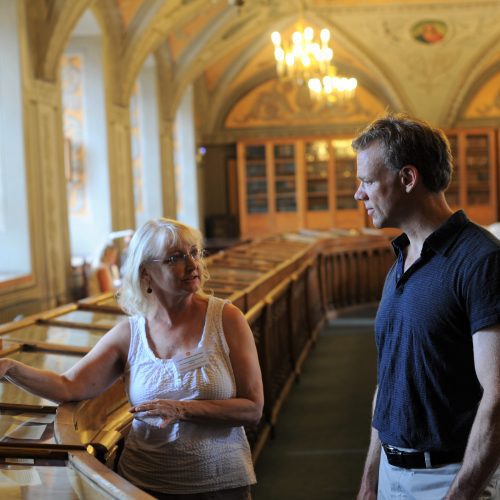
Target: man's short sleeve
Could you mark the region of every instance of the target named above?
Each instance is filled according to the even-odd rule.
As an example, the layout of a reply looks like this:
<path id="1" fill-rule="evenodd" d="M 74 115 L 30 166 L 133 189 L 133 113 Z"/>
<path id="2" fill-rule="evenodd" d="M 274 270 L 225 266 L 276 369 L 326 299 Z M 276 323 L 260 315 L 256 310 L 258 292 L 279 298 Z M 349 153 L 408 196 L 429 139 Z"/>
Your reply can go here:
<path id="1" fill-rule="evenodd" d="M 496 324 L 500 322 L 500 249 L 484 256 L 471 271 L 465 284 L 466 290 L 466 305 L 470 320 L 471 332 L 474 333 L 480 330 Z"/>

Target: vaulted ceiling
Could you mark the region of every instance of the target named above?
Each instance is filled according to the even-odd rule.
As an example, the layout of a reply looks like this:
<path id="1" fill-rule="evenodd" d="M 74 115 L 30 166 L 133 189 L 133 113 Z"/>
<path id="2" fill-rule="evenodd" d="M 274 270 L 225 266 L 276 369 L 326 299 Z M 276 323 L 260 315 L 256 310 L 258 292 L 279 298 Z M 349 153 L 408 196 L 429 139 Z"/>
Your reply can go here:
<path id="1" fill-rule="evenodd" d="M 317 29 L 327 27 L 332 31 L 336 65 L 341 72 L 355 76 L 360 83 L 360 93 L 366 104 L 371 99 L 378 102 L 378 106 L 407 111 L 444 126 L 453 126 L 465 118 L 494 121 L 500 113 L 500 0 L 371 0 L 161 0 L 35 0 L 51 29 L 70 32 L 86 9 L 92 10 L 108 40 L 110 59 L 116 61 L 117 100 L 127 102 L 134 80 L 148 56 L 154 54 L 172 94 L 172 102 L 177 103 L 186 85 L 195 82 L 204 112 L 203 125 L 207 134 L 225 120 L 236 104 L 258 88 L 270 84 L 276 77 L 270 33 L 275 30 L 287 33 L 301 20 Z M 56 66 L 57 52 L 49 34 L 45 38 L 45 50 L 38 65 L 39 71 L 48 78 Z M 426 34 L 421 31 L 431 25 L 435 33 Z M 480 90 L 483 96 L 479 103 L 473 101 Z M 486 111 L 490 100 L 492 112 Z"/>

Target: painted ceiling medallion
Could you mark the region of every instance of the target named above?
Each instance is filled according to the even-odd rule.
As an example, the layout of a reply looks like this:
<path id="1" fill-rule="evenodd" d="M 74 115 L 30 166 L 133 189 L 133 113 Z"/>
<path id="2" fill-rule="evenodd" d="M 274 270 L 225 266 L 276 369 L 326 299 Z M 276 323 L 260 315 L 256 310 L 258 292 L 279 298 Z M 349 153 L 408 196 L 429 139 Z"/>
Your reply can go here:
<path id="1" fill-rule="evenodd" d="M 411 29 L 411 36 L 417 41 L 424 44 L 431 45 L 437 44 L 444 40 L 445 37 L 448 30 L 447 24 L 445 22 L 437 20 L 423 20 L 414 24 Z"/>

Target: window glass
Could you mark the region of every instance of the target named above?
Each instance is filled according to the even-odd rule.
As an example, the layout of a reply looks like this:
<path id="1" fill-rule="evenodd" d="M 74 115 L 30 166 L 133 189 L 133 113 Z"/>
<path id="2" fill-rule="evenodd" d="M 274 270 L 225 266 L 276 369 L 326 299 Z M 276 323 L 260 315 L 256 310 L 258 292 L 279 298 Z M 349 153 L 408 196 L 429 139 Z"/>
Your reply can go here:
<path id="1" fill-rule="evenodd" d="M 0 242 L 0 282 L 14 279 L 31 274 L 31 260 L 26 178 L 23 133 L 22 87 L 20 57 L 17 24 L 17 2 L 10 0 L 0 0 Z"/>

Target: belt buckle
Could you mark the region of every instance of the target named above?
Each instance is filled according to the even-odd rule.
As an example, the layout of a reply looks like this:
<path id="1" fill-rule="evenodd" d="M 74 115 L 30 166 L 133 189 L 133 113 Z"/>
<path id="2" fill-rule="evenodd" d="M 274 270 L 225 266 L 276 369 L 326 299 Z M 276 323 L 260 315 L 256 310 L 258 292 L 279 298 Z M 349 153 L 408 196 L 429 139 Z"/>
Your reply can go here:
<path id="1" fill-rule="evenodd" d="M 403 451 L 390 445 L 384 444 L 383 446 L 386 452 L 388 452 L 388 453 L 401 456 L 405 454 Z"/>

